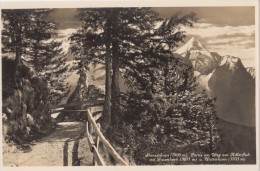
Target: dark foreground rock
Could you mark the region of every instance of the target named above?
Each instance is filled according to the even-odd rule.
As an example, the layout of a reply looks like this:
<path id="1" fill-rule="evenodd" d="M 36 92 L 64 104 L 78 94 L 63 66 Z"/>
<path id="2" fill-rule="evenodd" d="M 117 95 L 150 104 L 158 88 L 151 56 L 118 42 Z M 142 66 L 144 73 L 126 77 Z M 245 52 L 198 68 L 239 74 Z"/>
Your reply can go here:
<path id="1" fill-rule="evenodd" d="M 29 68 L 22 64 L 19 68 L 18 75 L 18 86 L 16 87 L 12 79 L 12 69 L 14 65 L 14 61 L 12 59 L 2 58 L 2 64 L 3 68 L 2 87 L 3 95 L 2 104 L 3 132 L 4 140 L 8 142 L 12 141 L 19 144 L 29 142 L 43 135 L 52 130 L 54 126 L 51 121 L 50 108 L 50 104 L 48 100 L 49 91 L 48 89 L 46 80 L 37 77 L 33 73 Z"/>

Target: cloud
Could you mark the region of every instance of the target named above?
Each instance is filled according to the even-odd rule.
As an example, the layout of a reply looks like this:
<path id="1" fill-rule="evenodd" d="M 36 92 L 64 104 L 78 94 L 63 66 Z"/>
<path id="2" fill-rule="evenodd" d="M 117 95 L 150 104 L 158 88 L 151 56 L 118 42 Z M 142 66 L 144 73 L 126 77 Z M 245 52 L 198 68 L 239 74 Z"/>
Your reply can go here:
<path id="1" fill-rule="evenodd" d="M 218 26 L 233 26 L 250 25 L 254 25 L 255 23 L 255 7 L 253 6 L 225 6 L 223 7 L 161 7 L 153 8 L 154 10 L 158 12 L 160 16 L 165 17 L 169 17 L 176 13 L 177 12 L 181 12 L 184 14 L 192 12 L 196 13 L 198 17 L 200 20 L 200 22 L 213 23 Z"/>
<path id="2" fill-rule="evenodd" d="M 213 52 L 217 52 L 221 55 L 232 55 L 241 58 L 245 66 L 255 66 L 255 25 L 239 26 L 220 26 L 210 23 L 196 23 L 193 28 L 186 28 L 182 29 L 188 34 L 188 37 L 195 36 L 208 50 Z"/>
<path id="3" fill-rule="evenodd" d="M 229 47 L 223 46 L 223 49 L 218 51 L 220 54 L 221 55 L 227 55 L 227 54 L 238 57 L 242 60 L 244 66 L 247 67 L 255 67 L 255 48 L 243 49 L 238 50 L 237 48 L 233 49 L 235 48 Z"/>
<path id="4" fill-rule="evenodd" d="M 248 42 L 244 42 L 240 44 L 235 44 L 234 42 L 230 43 L 231 42 L 227 42 L 225 43 L 219 44 L 213 45 L 215 44 L 209 45 L 207 45 L 208 50 L 212 51 L 213 52 L 217 52 L 222 56 L 227 55 L 231 55 L 237 57 L 239 57 L 242 61 L 245 67 L 255 67 L 255 47 L 251 47 L 253 45 L 249 45 L 250 47 L 248 47 L 248 44 L 251 44 Z"/>
<path id="5" fill-rule="evenodd" d="M 159 17 L 169 17 L 173 15 L 178 12 L 182 12 L 184 15 L 191 12 L 195 12 L 200 19 L 200 22 L 208 22 L 213 23 L 219 26 L 224 26 L 231 25 L 229 26 L 251 25 L 255 24 L 255 6 L 226 6 L 224 7 L 156 7 L 152 9 L 159 13 Z M 81 23 L 77 15 L 78 13 L 76 8 L 57 8 L 54 12 L 50 17 L 51 20 L 57 22 L 59 29 L 72 28 L 76 28 L 80 27 Z"/>
<path id="6" fill-rule="evenodd" d="M 239 48 L 246 49 L 255 47 L 255 27 L 254 25 L 244 26 L 226 26 L 222 27 L 218 26 L 208 23 L 198 23 L 194 25 L 194 28 L 184 28 L 184 30 L 188 33 L 186 34 L 192 35 L 196 37 L 205 44 L 206 47 L 212 48 L 212 46 L 219 46 L 223 45 L 228 46 L 233 46 Z"/>
<path id="7" fill-rule="evenodd" d="M 253 48 L 255 47 L 255 43 L 254 38 L 250 37 L 252 38 L 246 38 L 246 39 L 243 37 L 227 37 L 225 38 L 221 38 L 211 39 L 207 41 L 207 46 L 214 46 L 227 45 L 236 46 L 238 49 L 238 47 L 243 49 L 243 48 L 247 49 L 249 48 Z"/>
<path id="8" fill-rule="evenodd" d="M 187 27 L 182 30 L 186 31 L 188 34 L 197 35 L 198 35 L 203 38 L 212 37 L 216 37 L 221 35 L 225 35 L 229 36 L 242 34 L 245 35 L 250 36 L 254 35 L 255 31 L 255 25 L 241 26 L 223 26 L 223 27 L 208 23 L 195 23 L 193 28 L 187 28 Z"/>

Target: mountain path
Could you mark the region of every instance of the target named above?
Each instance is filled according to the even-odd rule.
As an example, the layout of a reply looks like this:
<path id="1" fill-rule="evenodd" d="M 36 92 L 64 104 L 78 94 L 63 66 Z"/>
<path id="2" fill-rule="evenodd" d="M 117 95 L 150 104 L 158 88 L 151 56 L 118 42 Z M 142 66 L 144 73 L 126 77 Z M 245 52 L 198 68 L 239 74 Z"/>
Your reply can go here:
<path id="1" fill-rule="evenodd" d="M 88 146 L 87 141 L 85 134 L 85 123 L 81 122 L 62 122 L 58 124 L 56 129 L 53 133 L 34 142 L 34 144 L 22 149 L 18 149 L 17 147 L 13 146 L 8 146 L 7 144 L 3 144 L 4 148 L 3 155 L 3 165 L 8 167 L 27 166 L 63 166 L 63 153 L 64 145 L 67 140 L 68 144 L 68 166 L 72 166 L 72 151 L 74 143 L 79 140 L 78 154 L 78 158 L 81 166 L 84 165 L 92 165 L 92 161 L 93 157 L 90 151 Z"/>

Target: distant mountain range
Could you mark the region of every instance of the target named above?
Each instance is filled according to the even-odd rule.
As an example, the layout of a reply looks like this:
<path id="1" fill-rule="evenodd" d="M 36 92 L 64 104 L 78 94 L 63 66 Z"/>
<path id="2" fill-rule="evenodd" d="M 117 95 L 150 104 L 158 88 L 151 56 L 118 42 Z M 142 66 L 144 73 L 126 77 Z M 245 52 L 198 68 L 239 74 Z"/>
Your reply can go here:
<path id="1" fill-rule="evenodd" d="M 172 52 L 177 56 L 182 57 L 191 62 L 194 68 L 194 74 L 198 82 L 198 89 L 205 89 L 213 97 L 217 97 L 216 108 L 216 112 L 220 119 L 230 122 L 247 126 L 255 126 L 255 70 L 253 67 L 245 68 L 240 58 L 227 55 L 228 56 L 222 56 L 215 52 L 211 52 L 205 48 L 205 46 L 195 38 L 193 36 L 189 41 L 177 50 Z M 89 84 L 93 84 L 96 85 L 104 90 L 105 78 L 105 68 L 101 65 L 100 65 L 90 67 L 89 75 Z M 78 76 L 74 71 L 71 76 L 67 80 L 72 86 L 77 83 Z M 126 92 L 126 87 L 124 87 L 123 80 L 120 80 L 121 90 Z M 68 51 L 68 59 L 71 60 L 71 55 Z"/>
<path id="2" fill-rule="evenodd" d="M 185 44 L 180 48 L 172 53 L 178 54 L 185 58 L 190 59 L 193 65 L 194 69 L 194 74 L 197 78 L 198 84 L 199 84 L 198 88 L 207 90 L 210 95 L 217 98 L 216 107 L 216 111 L 219 118 L 230 122 L 247 126 L 255 126 L 255 69 L 251 67 L 249 68 L 245 68 L 240 58 L 231 56 L 229 55 L 225 56 L 221 56 L 215 52 L 210 52 L 197 40 L 193 37 Z"/>

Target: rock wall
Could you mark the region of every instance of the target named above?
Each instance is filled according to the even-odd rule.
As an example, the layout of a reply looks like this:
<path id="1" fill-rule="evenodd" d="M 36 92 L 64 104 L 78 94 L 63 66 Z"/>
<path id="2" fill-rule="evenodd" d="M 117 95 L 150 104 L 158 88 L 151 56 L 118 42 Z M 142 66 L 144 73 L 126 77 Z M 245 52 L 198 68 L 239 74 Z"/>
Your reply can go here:
<path id="1" fill-rule="evenodd" d="M 29 68 L 22 64 L 18 72 L 18 87 L 14 86 L 12 79 L 12 69 L 14 64 L 13 60 L 2 58 L 2 89 L 3 93 L 2 102 L 3 134 L 5 141 L 12 141 L 16 143 L 21 143 L 28 142 L 46 133 L 52 129 L 53 125 L 51 121 L 50 112 L 50 104 L 48 100 L 48 96 L 49 92 L 46 80 L 38 78 L 32 74 Z"/>

